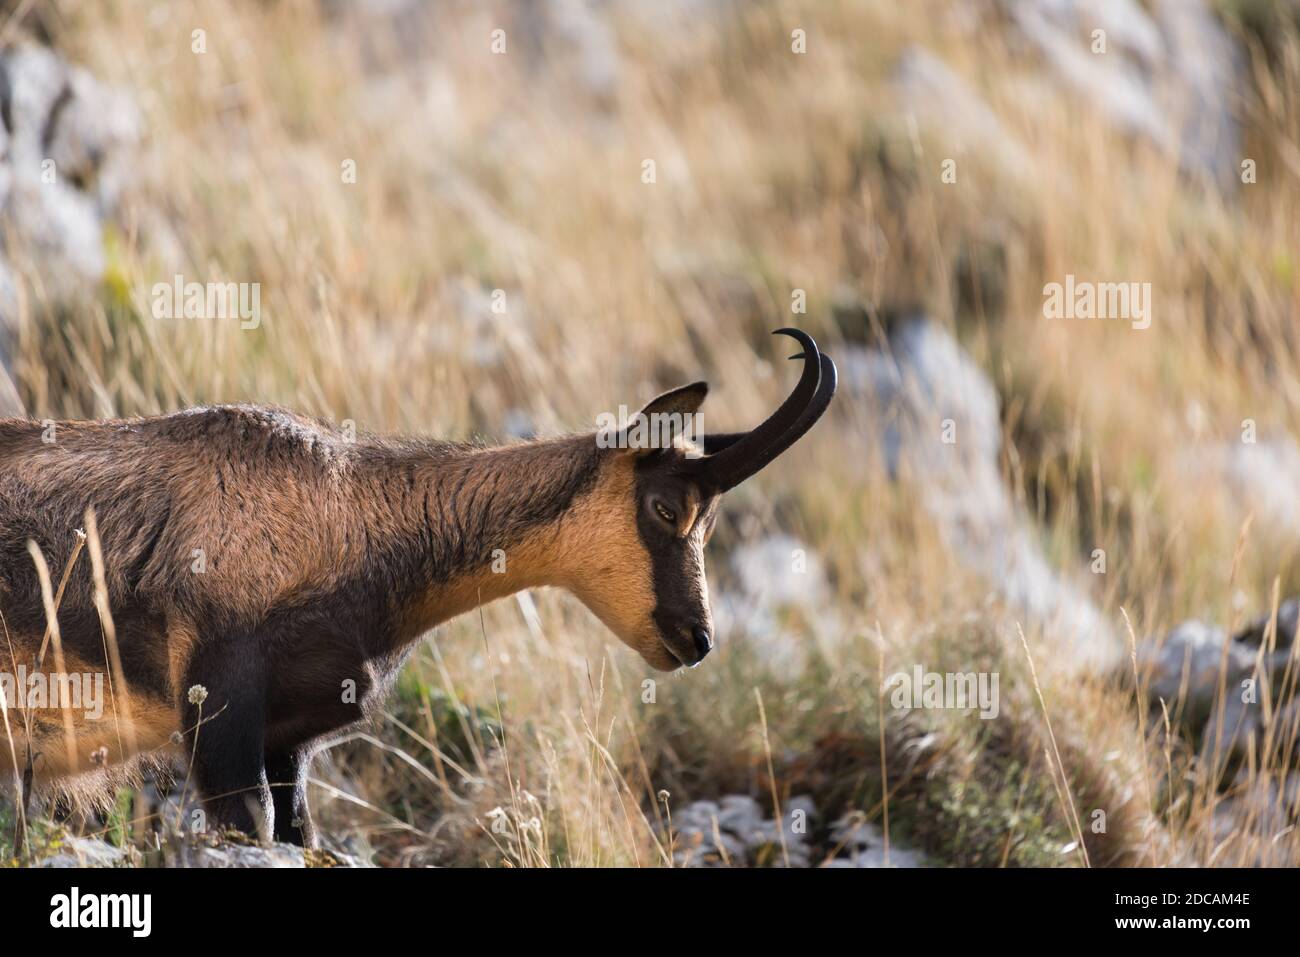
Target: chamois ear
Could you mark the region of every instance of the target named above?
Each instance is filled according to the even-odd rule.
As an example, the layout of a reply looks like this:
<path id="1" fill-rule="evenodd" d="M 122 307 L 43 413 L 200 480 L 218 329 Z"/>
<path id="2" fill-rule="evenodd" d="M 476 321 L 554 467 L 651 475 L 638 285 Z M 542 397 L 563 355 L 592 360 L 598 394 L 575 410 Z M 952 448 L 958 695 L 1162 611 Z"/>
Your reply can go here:
<path id="1" fill-rule="evenodd" d="M 616 447 L 629 450 L 636 456 L 643 456 L 673 446 L 683 437 L 692 442 L 703 442 L 703 433 L 696 415 L 707 394 L 708 384 L 700 381 L 665 392 L 650 401 L 624 425 L 615 442 Z"/>
<path id="2" fill-rule="evenodd" d="M 702 380 L 666 392 L 654 398 L 641 409 L 640 414 L 648 417 L 654 414 L 693 414 L 698 411 L 708 393 L 708 384 Z"/>

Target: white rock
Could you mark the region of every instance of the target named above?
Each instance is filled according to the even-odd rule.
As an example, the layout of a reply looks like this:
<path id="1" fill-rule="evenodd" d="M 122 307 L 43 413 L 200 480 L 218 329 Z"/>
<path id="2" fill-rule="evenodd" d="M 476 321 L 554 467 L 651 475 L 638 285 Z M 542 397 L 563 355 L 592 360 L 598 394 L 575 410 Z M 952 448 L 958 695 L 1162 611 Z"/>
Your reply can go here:
<path id="1" fill-rule="evenodd" d="M 201 869 L 218 868 L 299 868 L 306 867 L 302 849 L 294 846 L 279 844 L 269 846 L 228 844 L 214 846 L 198 843 L 189 850 L 184 859 L 184 866 Z"/>
<path id="2" fill-rule="evenodd" d="M 1152 0 L 1152 14 L 1132 0 L 1011 0 L 1001 5 L 1021 35 L 1040 53 L 1043 68 L 1082 102 L 1092 107 L 1123 133 L 1144 139 L 1178 159 L 1181 168 L 1226 188 L 1234 186 L 1242 136 L 1231 106 L 1244 80 L 1244 59 L 1238 46 L 1204 0 Z M 1106 52 L 1092 53 L 1093 30 L 1105 30 Z"/>
<path id="3" fill-rule="evenodd" d="M 1113 125 L 1126 134 L 1144 137 L 1172 155 L 1177 155 L 1178 138 L 1140 73 L 1120 55 L 1097 55 L 1070 30 L 1064 28 L 1044 12 L 1043 5 L 1030 2 L 1011 6 L 1012 14 L 1018 28 L 1039 50 L 1043 64 L 1067 86 L 1105 115 Z"/>
<path id="4" fill-rule="evenodd" d="M 105 841 L 71 835 L 63 835 L 52 853 L 37 860 L 35 865 L 42 868 L 98 868 L 119 866 L 125 863 L 127 854 L 121 849 L 113 846 Z"/>
<path id="5" fill-rule="evenodd" d="M 903 114 L 942 143 L 944 156 L 958 158 L 973 155 L 992 155 L 999 166 L 1014 177 L 1030 176 L 1033 166 L 1029 153 L 1013 134 L 1008 131 L 985 101 L 941 59 L 923 47 L 912 46 L 903 53 L 896 68 L 893 79 Z"/>
<path id="6" fill-rule="evenodd" d="M 722 799 L 718 813 L 718 826 L 739 836 L 753 831 L 761 825 L 763 819 L 761 807 L 756 800 L 746 795 L 728 795 Z"/>
<path id="7" fill-rule="evenodd" d="M 1108 49 L 1130 53 L 1148 64 L 1158 64 L 1166 55 L 1165 42 L 1159 28 L 1142 6 L 1133 0 L 1033 0 L 1029 0 L 1024 5 L 1031 7 L 1060 27 L 1090 38 L 1093 29 L 1105 30 Z"/>
<path id="8" fill-rule="evenodd" d="M 821 560 L 813 549 L 794 537 L 784 534 L 775 534 L 753 542 L 742 543 L 733 550 L 731 557 L 732 569 L 747 599 L 773 606 L 816 606 L 824 602 L 828 588 Z M 805 570 L 798 572 L 793 570 L 797 559 Z"/>
<path id="9" fill-rule="evenodd" d="M 1254 512 L 1256 533 L 1294 538 L 1300 535 L 1300 483 L 1293 478 L 1300 474 L 1300 446 L 1288 436 L 1251 443 L 1235 441 L 1199 446 L 1188 451 L 1180 460 L 1181 474 L 1213 486 L 1222 493 L 1238 515 Z"/>
<path id="10" fill-rule="evenodd" d="M 22 412 L 12 381 L 11 352 L 14 340 L 20 277 L 29 274 L 39 278 L 42 296 L 56 303 L 76 303 L 81 296 L 94 293 L 104 271 L 103 233 L 106 217 L 114 212 L 141 137 L 141 119 L 131 100 L 100 85 L 86 71 L 72 66 L 52 51 L 35 43 L 21 42 L 0 51 L 0 83 L 8 108 L 0 143 L 0 236 L 6 258 L 0 261 L 0 415 Z"/>
<path id="11" fill-rule="evenodd" d="M 846 815 L 834 822 L 831 829 L 831 842 L 836 845 L 842 845 L 849 850 L 869 848 L 883 843 L 883 835 L 878 825 L 873 822 Z"/>
<path id="12" fill-rule="evenodd" d="M 837 354 L 843 387 L 852 399 L 872 405 L 872 419 L 881 422 L 880 453 L 890 477 L 916 483 L 924 507 L 964 565 L 983 576 L 1009 601 L 1060 641 L 1067 654 L 1055 660 L 1061 665 L 1096 668 L 1117 662 L 1121 650 L 1114 631 L 1079 585 L 1070 577 L 1053 569 L 1036 541 L 1032 525 L 1016 508 L 1003 482 L 999 462 L 1001 431 L 996 390 L 947 330 L 922 316 L 897 326 L 889 340 L 889 351 L 850 347 Z"/>
<path id="13" fill-rule="evenodd" d="M 1237 186 L 1241 153 L 1241 129 L 1230 107 L 1246 80 L 1244 54 L 1205 0 L 1154 0 L 1153 7 L 1168 50 L 1171 70 L 1160 92 L 1167 113 L 1180 124 L 1181 158 L 1185 167 L 1197 168 L 1222 186 Z"/>
<path id="14" fill-rule="evenodd" d="M 1192 619 L 1175 627 L 1162 642 L 1146 641 L 1137 648 L 1139 669 L 1144 672 L 1150 670 L 1150 694 L 1153 698 L 1161 698 L 1171 705 L 1181 699 L 1185 702 L 1184 709 L 1190 720 L 1196 721 L 1208 714 L 1219 686 L 1221 662 L 1226 661 L 1224 668 L 1225 680 L 1230 691 L 1236 688 L 1238 680 L 1253 670 L 1255 656 L 1246 646 L 1229 640 L 1222 628 Z M 1182 691 L 1186 681 L 1186 694 Z"/>
<path id="15" fill-rule="evenodd" d="M 891 844 L 887 860 L 883 844 L 863 850 L 857 850 L 846 856 L 838 857 L 826 862 L 824 866 L 840 868 L 921 868 L 929 866 L 924 855 L 918 851 L 895 846 Z"/>

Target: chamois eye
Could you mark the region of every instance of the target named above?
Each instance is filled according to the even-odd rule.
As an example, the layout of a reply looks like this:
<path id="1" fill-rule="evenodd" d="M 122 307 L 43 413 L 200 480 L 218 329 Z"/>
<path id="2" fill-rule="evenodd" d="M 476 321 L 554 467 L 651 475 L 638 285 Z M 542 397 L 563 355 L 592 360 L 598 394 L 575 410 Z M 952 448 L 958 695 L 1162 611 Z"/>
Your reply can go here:
<path id="1" fill-rule="evenodd" d="M 676 521 L 676 514 L 661 502 L 656 501 L 653 505 L 655 512 L 662 520 L 671 525 L 675 525 Z"/>

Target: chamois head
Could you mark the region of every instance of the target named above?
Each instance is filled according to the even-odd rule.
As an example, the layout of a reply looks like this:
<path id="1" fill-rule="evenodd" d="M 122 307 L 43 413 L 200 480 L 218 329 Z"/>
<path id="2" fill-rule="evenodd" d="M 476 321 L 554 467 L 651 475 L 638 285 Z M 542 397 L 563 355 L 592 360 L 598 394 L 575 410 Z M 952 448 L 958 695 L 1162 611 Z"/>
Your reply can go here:
<path id="1" fill-rule="evenodd" d="M 798 329 L 780 329 L 777 333 L 794 337 L 802 346 L 803 371 L 796 389 L 770 418 L 749 432 L 693 436 L 692 423 L 709 389 L 703 381 L 680 387 L 652 399 L 619 433 L 600 432 L 601 446 L 610 446 L 595 499 L 597 510 L 588 526 L 591 572 L 573 583 L 572 590 L 629 646 L 654 667 L 664 671 L 698 664 L 711 650 L 715 641 L 702 553 L 715 527 L 721 494 L 758 472 L 809 430 L 826 409 L 836 388 L 836 369 L 830 357 L 820 354 L 813 339 Z"/>

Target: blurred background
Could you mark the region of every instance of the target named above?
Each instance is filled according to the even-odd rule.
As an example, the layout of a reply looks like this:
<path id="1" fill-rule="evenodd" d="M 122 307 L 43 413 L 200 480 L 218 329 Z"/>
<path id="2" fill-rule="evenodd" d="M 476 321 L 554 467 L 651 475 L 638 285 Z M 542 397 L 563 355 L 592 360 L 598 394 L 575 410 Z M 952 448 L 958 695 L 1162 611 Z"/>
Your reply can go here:
<path id="1" fill-rule="evenodd" d="M 1054 866 L 1299 864 L 1295 606 L 1300 589 L 1300 327 L 1300 5 L 1293 0 L 754 0 L 416 2 L 412 0 L 232 0 L 220 3 L 40 0 L 0 3 L 0 413 L 56 418 L 142 415 L 219 401 L 277 404 L 382 431 L 495 440 L 594 428 L 596 415 L 699 377 L 710 380 L 709 428 L 750 427 L 781 402 L 795 375 L 771 329 L 800 325 L 838 362 L 842 386 L 830 412 L 797 449 L 729 496 L 707 559 L 721 646 L 701 669 L 656 676 L 567 596 L 528 592 L 443 628 L 416 653 L 383 720 L 317 760 L 311 803 L 334 849 L 382 865 Z M 112 861 L 150 861 L 151 786 L 123 790 L 110 813 L 46 825 Z M 884 680 L 915 669 L 998 675 L 999 712 L 894 708 Z M 261 319 L 155 319 L 155 284 L 259 283 Z M 1068 279 L 1149 287 L 1146 329 L 1127 319 L 1050 317 L 1044 288 Z"/>

